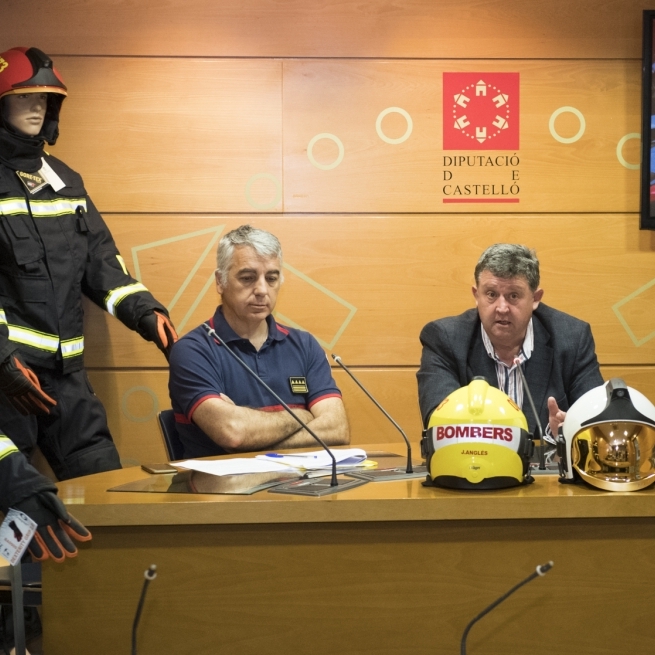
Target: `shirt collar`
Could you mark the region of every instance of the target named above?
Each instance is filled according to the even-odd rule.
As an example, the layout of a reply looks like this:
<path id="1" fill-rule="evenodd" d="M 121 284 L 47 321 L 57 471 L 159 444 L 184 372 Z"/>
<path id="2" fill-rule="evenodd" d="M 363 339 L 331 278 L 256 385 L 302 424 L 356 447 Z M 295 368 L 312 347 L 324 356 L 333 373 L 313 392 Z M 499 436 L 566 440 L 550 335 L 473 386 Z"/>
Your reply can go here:
<path id="1" fill-rule="evenodd" d="M 226 343 L 248 341 L 240 336 L 231 328 L 223 314 L 222 305 L 219 305 L 213 317 L 209 320 L 209 324 Z M 281 341 L 287 337 L 290 332 L 284 326 L 278 325 L 271 314 L 266 319 L 268 326 L 268 335 L 265 344 L 272 340 Z"/>
<path id="2" fill-rule="evenodd" d="M 518 356 L 522 364 L 530 358 L 534 349 L 534 331 L 532 318 L 530 318 L 523 343 Z M 506 366 L 498 357 L 491 341 L 482 324 L 481 325 L 481 330 L 483 342 L 486 351 L 490 358 L 497 362 L 502 363 Z M 512 367 L 507 367 L 511 370 L 516 365 L 512 365 Z"/>

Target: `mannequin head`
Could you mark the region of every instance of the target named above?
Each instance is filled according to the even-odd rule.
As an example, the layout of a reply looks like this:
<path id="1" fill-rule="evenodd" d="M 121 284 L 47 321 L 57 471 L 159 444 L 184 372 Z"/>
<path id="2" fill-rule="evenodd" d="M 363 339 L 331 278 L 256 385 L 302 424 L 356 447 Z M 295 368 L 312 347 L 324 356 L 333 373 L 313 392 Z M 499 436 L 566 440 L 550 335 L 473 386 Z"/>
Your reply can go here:
<path id="1" fill-rule="evenodd" d="M 60 75 L 47 55 L 38 49 L 19 47 L 0 53 L 0 125 L 20 137 L 42 140 L 53 146 L 58 136 L 59 115 L 62 103 L 68 93 Z"/>
<path id="2" fill-rule="evenodd" d="M 25 136 L 37 136 L 41 131 L 45 117 L 48 103 L 48 93 L 27 93 L 25 94 L 5 96 L 2 102 L 4 120 L 17 132 Z"/>

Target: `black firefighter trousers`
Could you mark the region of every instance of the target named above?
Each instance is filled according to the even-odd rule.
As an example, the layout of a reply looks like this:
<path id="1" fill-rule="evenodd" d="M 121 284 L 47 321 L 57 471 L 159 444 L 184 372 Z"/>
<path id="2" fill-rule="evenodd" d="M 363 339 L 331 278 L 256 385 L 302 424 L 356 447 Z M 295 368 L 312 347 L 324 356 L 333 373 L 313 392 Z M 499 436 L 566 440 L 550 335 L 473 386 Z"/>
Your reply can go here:
<path id="1" fill-rule="evenodd" d="M 95 473 L 121 468 L 120 460 L 108 427 L 105 409 L 95 394 L 84 370 L 64 375 L 55 371 L 31 366 L 37 375 L 44 391 L 58 402 L 46 416 L 23 416 L 12 406 L 4 394 L 0 391 L 0 428 L 28 458 L 37 444 L 60 481 Z"/>

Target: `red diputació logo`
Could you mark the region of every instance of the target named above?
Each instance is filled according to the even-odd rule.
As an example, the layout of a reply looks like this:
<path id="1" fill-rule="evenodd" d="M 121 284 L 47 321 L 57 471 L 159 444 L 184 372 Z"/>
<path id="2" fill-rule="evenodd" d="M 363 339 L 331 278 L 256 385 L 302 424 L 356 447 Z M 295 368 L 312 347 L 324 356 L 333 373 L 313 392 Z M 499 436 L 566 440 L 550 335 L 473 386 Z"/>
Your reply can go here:
<path id="1" fill-rule="evenodd" d="M 519 73 L 485 73 L 443 73 L 443 150 L 519 150 Z"/>

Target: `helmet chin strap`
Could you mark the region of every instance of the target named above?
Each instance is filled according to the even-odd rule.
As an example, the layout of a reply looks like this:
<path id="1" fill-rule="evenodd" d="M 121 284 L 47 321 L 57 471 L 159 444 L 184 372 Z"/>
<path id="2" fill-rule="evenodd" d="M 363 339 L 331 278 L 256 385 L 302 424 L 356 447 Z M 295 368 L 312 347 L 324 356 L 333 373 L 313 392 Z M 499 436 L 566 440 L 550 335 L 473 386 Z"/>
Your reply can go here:
<path id="1" fill-rule="evenodd" d="M 23 139 L 27 142 L 31 143 L 40 142 L 45 144 L 45 139 L 42 134 L 34 135 L 29 135 L 17 129 L 8 122 L 3 117 L 2 122 L 2 127 L 8 132 L 19 139 Z"/>

